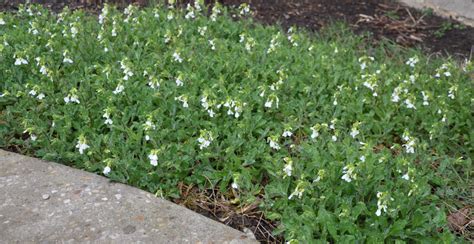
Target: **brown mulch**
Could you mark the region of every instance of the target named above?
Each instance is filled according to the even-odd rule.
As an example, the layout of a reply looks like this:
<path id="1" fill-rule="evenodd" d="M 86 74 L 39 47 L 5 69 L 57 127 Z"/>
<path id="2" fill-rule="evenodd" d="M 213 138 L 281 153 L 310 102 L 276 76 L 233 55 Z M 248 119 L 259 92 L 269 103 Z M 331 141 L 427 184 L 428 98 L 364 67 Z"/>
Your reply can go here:
<path id="1" fill-rule="evenodd" d="M 466 237 L 466 239 L 474 240 L 474 235 L 473 237 L 474 231 L 474 213 L 472 212 L 472 208 L 467 206 L 460 209 L 452 212 L 447 218 L 448 224 L 452 231 L 453 231 L 460 234 L 461 235 Z"/>
<path id="2" fill-rule="evenodd" d="M 259 210 L 260 198 L 252 203 L 240 203 L 234 199 L 239 199 L 239 192 L 232 190 L 224 194 L 215 188 L 201 189 L 195 186 L 180 183 L 178 186 L 180 190 L 180 198 L 174 200 L 174 202 L 187 208 L 220 222 L 251 235 L 257 240 L 262 243 L 283 243 L 283 237 L 280 235 L 274 235 L 273 230 L 277 227 L 278 223 L 266 219 L 263 212 Z"/>

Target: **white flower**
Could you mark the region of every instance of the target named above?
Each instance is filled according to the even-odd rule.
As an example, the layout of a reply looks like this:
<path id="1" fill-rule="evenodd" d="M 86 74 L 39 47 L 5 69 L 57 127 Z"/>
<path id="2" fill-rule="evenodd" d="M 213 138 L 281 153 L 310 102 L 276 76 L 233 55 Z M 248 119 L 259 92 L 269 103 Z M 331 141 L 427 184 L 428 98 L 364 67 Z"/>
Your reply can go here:
<path id="1" fill-rule="evenodd" d="M 211 50 L 216 50 L 215 44 L 214 40 L 210 40 L 208 41 L 210 46 L 211 46 Z"/>
<path id="2" fill-rule="evenodd" d="M 234 117 L 237 118 L 239 118 L 240 117 L 241 107 L 236 106 L 234 109 L 235 111 Z"/>
<path id="3" fill-rule="evenodd" d="M 86 142 L 84 138 L 83 140 L 79 140 L 76 146 L 76 148 L 78 148 L 80 154 L 83 154 L 85 150 L 89 148 L 90 146 L 86 144 Z"/>
<path id="4" fill-rule="evenodd" d="M 275 102 L 275 107 L 278 108 L 279 106 L 279 101 L 278 97 L 274 95 L 270 95 L 267 99 L 264 105 L 265 107 L 270 108 L 273 106 L 273 102 Z"/>
<path id="5" fill-rule="evenodd" d="M 448 71 L 444 72 L 444 74 L 446 77 L 450 77 L 451 75 L 452 74 Z"/>
<path id="6" fill-rule="evenodd" d="M 119 84 L 113 92 L 113 94 L 118 94 L 124 91 L 124 86 L 120 84 L 120 86 Z"/>
<path id="7" fill-rule="evenodd" d="M 272 106 L 272 101 L 270 100 L 268 100 L 266 101 L 264 106 L 268 108 L 271 108 Z"/>
<path id="8" fill-rule="evenodd" d="M 332 139 L 334 142 L 337 141 L 337 136 L 333 135 L 332 138 Z"/>
<path id="9" fill-rule="evenodd" d="M 277 141 L 274 141 L 270 136 L 267 140 L 269 144 L 270 147 L 276 150 L 279 150 L 280 148 L 280 147 Z"/>
<path id="10" fill-rule="evenodd" d="M 284 172 L 286 176 L 291 176 L 292 174 L 292 160 L 289 158 L 284 158 L 284 160 L 286 163 L 284 169 L 283 167 L 283 172 Z"/>
<path id="11" fill-rule="evenodd" d="M 333 130 L 335 129 L 335 124 L 336 126 L 337 119 L 333 119 L 332 121 L 331 119 L 331 123 L 329 127 L 329 128 Z"/>
<path id="12" fill-rule="evenodd" d="M 382 215 L 381 214 L 381 210 L 383 210 L 381 208 L 377 208 L 376 212 L 374 213 L 378 216 Z"/>
<path id="13" fill-rule="evenodd" d="M 407 62 L 406 60 L 406 64 L 410 66 L 411 67 L 415 67 L 416 63 L 419 61 L 418 57 L 414 56 L 416 57 L 409 58 L 409 59 Z"/>
<path id="14" fill-rule="evenodd" d="M 190 11 L 185 15 L 185 19 L 194 19 L 195 18 L 195 14 L 194 11 L 190 10 L 192 11 Z"/>
<path id="15" fill-rule="evenodd" d="M 42 67 L 41 65 L 40 72 L 41 74 L 45 75 L 49 74 L 47 72 L 47 68 L 43 65 Z"/>
<path id="16" fill-rule="evenodd" d="M 29 95 L 34 96 L 36 96 L 37 93 L 36 90 L 31 90 L 29 93 Z"/>
<path id="17" fill-rule="evenodd" d="M 72 95 L 70 99 L 71 102 L 76 102 L 74 103 L 80 104 L 80 102 L 77 96 L 76 95 Z"/>
<path id="18" fill-rule="evenodd" d="M 31 141 L 36 141 L 37 140 L 37 136 L 35 134 L 31 134 L 30 137 Z"/>
<path id="19" fill-rule="evenodd" d="M 353 180 L 349 177 L 351 176 L 347 174 L 345 174 L 340 178 L 348 182 L 351 182 Z"/>
<path id="20" fill-rule="evenodd" d="M 189 107 L 188 102 L 188 100 L 186 96 L 180 95 L 182 96 L 176 97 L 175 96 L 175 100 L 182 102 L 183 108 L 187 108 Z"/>
<path id="21" fill-rule="evenodd" d="M 105 17 L 106 13 L 101 13 L 99 16 L 99 24 L 103 24 L 104 22 Z"/>
<path id="22" fill-rule="evenodd" d="M 378 197 L 377 205 L 377 209 L 375 213 L 377 216 L 381 216 L 383 209 L 383 212 L 387 212 L 388 206 L 389 201 L 393 201 L 394 199 L 390 197 L 389 198 L 388 192 L 377 192 L 377 199 Z"/>
<path id="23" fill-rule="evenodd" d="M 211 21 L 215 22 L 217 19 L 218 14 L 222 13 L 221 12 L 221 11 L 217 5 L 214 5 L 213 9 L 212 7 L 212 14 L 210 16 Z"/>
<path id="24" fill-rule="evenodd" d="M 243 43 L 245 40 L 245 33 L 244 35 L 243 33 L 239 35 L 240 39 L 239 40 L 240 43 Z"/>
<path id="25" fill-rule="evenodd" d="M 208 109 L 207 111 L 210 117 L 213 118 L 215 116 L 215 112 L 211 109 Z"/>
<path id="26" fill-rule="evenodd" d="M 0 18 L 0 25 L 4 25 L 7 23 L 2 19 L 4 18 Z"/>
<path id="27" fill-rule="evenodd" d="M 63 62 L 63 63 L 67 63 L 72 64 L 73 62 L 73 60 L 67 57 L 64 57 Z"/>
<path id="28" fill-rule="evenodd" d="M 16 58 L 15 61 L 14 65 L 15 64 L 17 66 L 21 65 L 25 65 L 29 63 L 28 62 L 26 59 L 22 58 Z"/>
<path id="29" fill-rule="evenodd" d="M 184 84 L 182 80 L 178 77 L 175 82 L 176 82 L 176 85 L 179 86 L 183 86 Z"/>
<path id="30" fill-rule="evenodd" d="M 234 181 L 231 185 L 233 189 L 238 189 L 239 187 L 239 185 L 235 182 Z"/>
<path id="31" fill-rule="evenodd" d="M 128 80 L 130 78 L 128 77 L 132 77 L 134 74 L 129 66 L 128 67 L 125 61 L 126 60 L 121 60 L 123 61 L 120 61 L 121 68 L 123 71 L 124 76 L 123 78 L 124 80 Z"/>
<path id="32" fill-rule="evenodd" d="M 113 123 L 113 121 L 109 118 L 107 118 L 104 122 L 104 124 L 108 125 L 112 125 Z"/>
<path id="33" fill-rule="evenodd" d="M 350 133 L 351 137 L 354 138 L 358 135 L 359 135 L 359 130 L 355 129 L 357 128 L 352 128 L 351 132 Z"/>
<path id="34" fill-rule="evenodd" d="M 45 96 L 45 94 L 44 93 L 40 93 L 37 97 L 37 99 L 42 100 Z"/>
<path id="35" fill-rule="evenodd" d="M 108 109 L 106 109 L 105 112 L 102 117 L 106 119 L 104 123 L 104 124 L 108 125 L 112 125 L 113 123 L 113 122 L 110 117 L 110 114 Z"/>
<path id="36" fill-rule="evenodd" d="M 409 134 L 407 131 L 403 133 L 405 134 L 402 135 L 402 140 L 406 141 L 406 142 L 410 140 Z"/>
<path id="37" fill-rule="evenodd" d="M 160 87 L 160 83 L 156 78 L 152 77 L 149 78 L 150 82 L 149 80 L 148 85 L 149 86 L 153 89 L 159 89 Z"/>
<path id="38" fill-rule="evenodd" d="M 198 27 L 198 32 L 201 36 L 205 36 L 205 34 L 207 30 L 207 26 L 203 26 L 205 27 Z"/>
<path id="39" fill-rule="evenodd" d="M 404 144 L 403 147 L 405 147 L 406 153 L 411 153 L 412 155 L 415 151 L 414 150 L 415 145 L 416 145 L 414 140 L 409 140 L 408 143 Z"/>
<path id="40" fill-rule="evenodd" d="M 107 167 L 104 167 L 103 172 L 104 175 L 108 175 L 111 171 L 111 168 L 109 166 L 105 166 Z"/>
<path id="41" fill-rule="evenodd" d="M 171 20 L 175 17 L 174 16 L 172 12 L 169 12 L 167 16 L 168 21 L 169 20 Z"/>
<path id="42" fill-rule="evenodd" d="M 416 109 L 415 105 L 412 103 L 410 99 L 406 99 L 405 102 L 407 108 L 412 109 Z"/>
<path id="43" fill-rule="evenodd" d="M 158 155 L 157 157 L 156 152 L 151 151 L 153 152 L 149 154 L 148 157 L 150 161 L 150 164 L 154 166 L 157 166 L 158 162 Z"/>
<path id="44" fill-rule="evenodd" d="M 410 180 L 409 174 L 407 173 L 400 178 L 404 179 L 408 181 L 409 180 Z"/>
<path id="45" fill-rule="evenodd" d="M 291 200 L 294 196 L 298 196 L 296 197 L 301 198 L 304 191 L 305 190 L 301 188 L 299 184 L 295 189 L 293 193 L 289 195 L 291 196 L 288 197 L 288 200 Z"/>
<path id="46" fill-rule="evenodd" d="M 202 137 L 199 137 L 197 141 L 200 143 L 200 148 L 201 150 L 208 147 L 211 143 L 211 141 L 206 139 Z"/>
<path id="47" fill-rule="evenodd" d="M 66 104 L 70 103 L 74 103 L 72 102 L 79 104 L 80 104 L 80 102 L 77 96 L 78 95 L 76 95 L 72 94 L 74 95 L 69 95 L 64 98 L 64 100 Z"/>
<path id="48" fill-rule="evenodd" d="M 391 101 L 394 102 L 398 102 L 400 101 L 400 97 L 399 97 L 401 90 L 401 88 L 400 87 L 396 87 L 393 92 L 391 97 Z"/>
<path id="49" fill-rule="evenodd" d="M 424 106 L 428 106 L 429 105 L 428 98 L 429 98 L 427 94 L 423 91 L 420 93 L 422 93 L 423 99 L 423 104 Z"/>
<path id="50" fill-rule="evenodd" d="M 448 96 L 450 99 L 454 99 L 455 97 L 454 93 L 457 89 L 457 87 L 455 86 L 449 88 Z"/>
<path id="51" fill-rule="evenodd" d="M 77 28 L 73 26 L 70 30 L 73 38 L 78 34 L 78 29 Z"/>
<path id="52" fill-rule="evenodd" d="M 317 129 L 313 127 L 311 128 L 310 128 L 312 132 L 311 137 L 313 139 L 317 138 L 319 135 L 319 133 Z"/>
<path id="53" fill-rule="evenodd" d="M 445 123 L 447 118 L 446 119 L 446 115 L 444 113 L 442 120 L 441 118 L 441 122 Z"/>
<path id="54" fill-rule="evenodd" d="M 354 172 L 355 168 L 356 167 L 352 164 L 349 164 L 343 168 L 343 176 L 340 178 L 342 179 L 346 181 L 346 182 L 350 182 L 357 177 L 356 173 Z"/>
<path id="55" fill-rule="evenodd" d="M 290 131 L 284 131 L 282 135 L 284 137 L 291 137 L 292 136 L 292 132 Z"/>
<path id="56" fill-rule="evenodd" d="M 207 97 L 205 96 L 203 96 L 200 101 L 201 101 L 201 105 L 205 108 L 203 109 L 208 109 L 209 107 L 209 103 L 207 101 Z"/>
<path id="57" fill-rule="evenodd" d="M 241 7 L 240 15 L 248 15 L 246 14 L 250 13 L 250 8 L 248 4 L 242 4 Z"/>
<path id="58" fill-rule="evenodd" d="M 199 13 L 202 9 L 201 6 L 199 2 L 199 0 L 195 0 L 194 3 L 194 7 Z"/>
<path id="59" fill-rule="evenodd" d="M 200 145 L 199 146 L 201 150 L 205 148 L 209 147 L 214 138 L 213 139 L 212 133 L 206 130 L 201 130 L 200 135 L 200 137 L 196 140 L 198 141 Z"/>
<path id="60" fill-rule="evenodd" d="M 175 62 L 177 62 L 182 63 L 183 59 L 181 58 L 179 53 L 175 52 L 174 51 L 173 57 Z"/>

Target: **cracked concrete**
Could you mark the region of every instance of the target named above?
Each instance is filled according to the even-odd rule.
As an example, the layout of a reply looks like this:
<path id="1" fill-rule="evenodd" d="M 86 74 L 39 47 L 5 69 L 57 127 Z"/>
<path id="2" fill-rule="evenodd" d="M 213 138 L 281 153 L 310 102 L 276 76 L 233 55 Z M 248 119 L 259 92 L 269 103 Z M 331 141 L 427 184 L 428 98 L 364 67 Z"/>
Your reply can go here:
<path id="1" fill-rule="evenodd" d="M 0 243 L 161 243 L 258 243 L 243 233 L 170 202 L 156 197 L 150 193 L 125 185 L 117 183 L 111 183 L 107 178 L 58 164 L 44 161 L 0 150 Z"/>

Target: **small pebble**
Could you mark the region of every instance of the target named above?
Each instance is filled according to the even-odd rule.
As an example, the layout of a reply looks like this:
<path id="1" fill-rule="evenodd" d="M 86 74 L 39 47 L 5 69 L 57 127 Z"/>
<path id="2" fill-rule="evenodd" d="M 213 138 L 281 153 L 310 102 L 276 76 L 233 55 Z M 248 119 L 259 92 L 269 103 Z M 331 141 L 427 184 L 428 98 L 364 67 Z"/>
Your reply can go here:
<path id="1" fill-rule="evenodd" d="M 43 200 L 48 200 L 50 197 L 50 195 L 48 194 L 43 194 L 42 197 Z"/>

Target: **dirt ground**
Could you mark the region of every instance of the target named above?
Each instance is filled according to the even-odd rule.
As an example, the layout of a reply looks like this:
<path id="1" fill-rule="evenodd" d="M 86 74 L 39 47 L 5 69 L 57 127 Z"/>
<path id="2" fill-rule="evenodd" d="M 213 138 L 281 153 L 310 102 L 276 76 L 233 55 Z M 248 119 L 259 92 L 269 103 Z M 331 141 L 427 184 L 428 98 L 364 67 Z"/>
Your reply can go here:
<path id="1" fill-rule="evenodd" d="M 293 26 L 303 27 L 316 32 L 335 21 L 345 21 L 356 34 L 368 33 L 372 36 L 371 40 L 375 42 L 384 39 L 388 39 L 407 47 L 419 47 L 431 54 L 449 56 L 459 59 L 474 58 L 474 28 L 463 25 L 455 21 L 434 15 L 429 9 L 421 11 L 404 6 L 393 0 L 361 0 L 357 1 L 349 0 L 218 0 L 225 5 L 239 5 L 244 2 L 249 3 L 254 13 L 254 18 L 265 24 L 280 24 L 286 28 Z M 272 236 L 272 231 L 277 224 L 264 218 L 256 206 L 235 206 L 227 200 L 223 201 L 226 197 L 218 194 L 214 189 L 199 191 L 189 186 L 179 186 L 182 190 L 182 198 L 175 201 L 202 214 L 222 222 L 239 230 L 247 229 L 253 232 L 258 240 L 265 243 L 277 243 L 282 242 L 281 236 Z M 98 11 L 105 0 L 33 0 L 29 2 L 43 4 L 57 12 L 67 5 L 70 9 L 85 8 L 94 12 Z M 0 11 L 15 11 L 20 3 L 24 4 L 25 0 L 0 0 Z M 158 0 L 109 0 L 108 2 L 123 6 L 132 3 L 144 6 L 150 1 L 160 1 Z M 178 2 L 184 3 L 191 0 L 178 0 Z M 213 0 L 206 0 L 207 4 Z"/>

